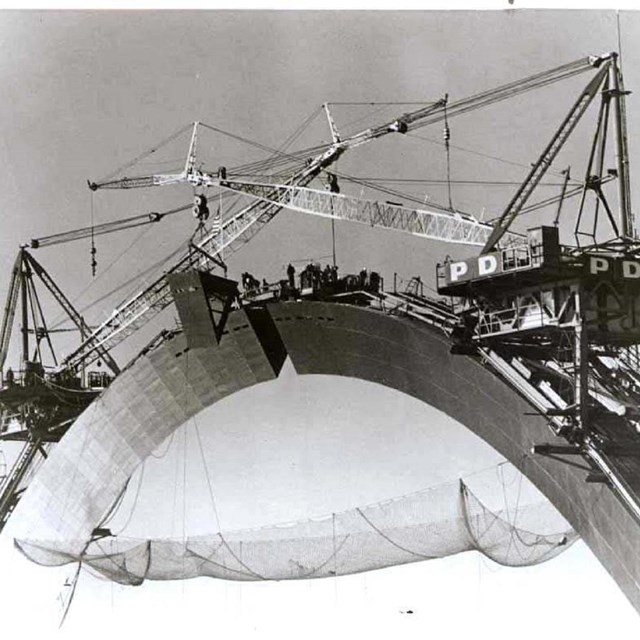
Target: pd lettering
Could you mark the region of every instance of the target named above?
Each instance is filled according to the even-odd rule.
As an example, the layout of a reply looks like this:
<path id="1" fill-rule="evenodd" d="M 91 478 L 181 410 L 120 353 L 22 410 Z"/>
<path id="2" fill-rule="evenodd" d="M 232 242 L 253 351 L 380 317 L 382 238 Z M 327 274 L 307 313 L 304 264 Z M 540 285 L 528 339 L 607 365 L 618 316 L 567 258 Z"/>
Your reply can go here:
<path id="1" fill-rule="evenodd" d="M 626 280 L 640 280 L 640 261 L 628 259 L 615 259 L 602 256 L 590 256 L 588 266 L 589 274 L 595 276 L 604 276 Z"/>
<path id="2" fill-rule="evenodd" d="M 596 275 L 604 273 L 609 270 L 609 262 L 606 258 L 593 256 L 590 259 L 590 272 L 592 275 Z"/>
<path id="3" fill-rule="evenodd" d="M 640 278 L 640 264 L 634 261 L 622 260 L 622 274 L 623 278 L 628 279 L 636 279 Z"/>
<path id="4" fill-rule="evenodd" d="M 496 272 L 498 268 L 498 261 L 496 255 L 485 255 L 478 258 L 478 275 L 482 276 L 485 275 L 489 275 Z"/>
<path id="5" fill-rule="evenodd" d="M 468 270 L 468 264 L 465 262 L 457 262 L 455 263 L 451 263 L 450 268 L 450 281 L 455 282 L 459 281 L 463 276 L 467 274 Z"/>

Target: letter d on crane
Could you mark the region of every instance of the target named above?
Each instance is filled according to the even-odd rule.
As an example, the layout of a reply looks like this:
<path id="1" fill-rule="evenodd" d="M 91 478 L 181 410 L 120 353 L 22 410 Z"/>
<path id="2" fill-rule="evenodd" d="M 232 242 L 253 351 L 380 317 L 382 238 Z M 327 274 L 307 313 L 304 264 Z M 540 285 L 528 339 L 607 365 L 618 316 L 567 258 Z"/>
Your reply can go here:
<path id="1" fill-rule="evenodd" d="M 456 262 L 450 264 L 450 281 L 455 282 L 457 281 L 468 272 L 468 266 L 466 262 Z"/>
<path id="2" fill-rule="evenodd" d="M 638 262 L 625 260 L 622 263 L 623 278 L 628 279 L 636 279 L 640 278 L 640 265 Z"/>
<path id="3" fill-rule="evenodd" d="M 478 258 L 478 274 L 482 276 L 483 275 L 488 275 L 493 273 L 497 271 L 498 265 L 498 261 L 496 256 L 492 255 L 485 255 Z"/>

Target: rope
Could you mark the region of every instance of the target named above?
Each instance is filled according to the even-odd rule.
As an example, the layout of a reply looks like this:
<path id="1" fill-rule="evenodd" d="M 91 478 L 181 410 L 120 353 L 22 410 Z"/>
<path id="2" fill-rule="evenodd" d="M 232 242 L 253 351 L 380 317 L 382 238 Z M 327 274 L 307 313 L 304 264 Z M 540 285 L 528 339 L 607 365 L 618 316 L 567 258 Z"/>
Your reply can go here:
<path id="1" fill-rule="evenodd" d="M 451 117 L 463 114 L 491 104 L 496 103 L 531 90 L 540 88 L 574 76 L 592 69 L 586 58 L 579 60 L 548 71 L 536 74 L 522 80 L 515 81 L 499 87 L 470 96 L 452 104 L 449 111 Z M 416 129 L 431 124 L 437 120 L 437 115 L 415 124 L 412 128 Z"/>
<path id="2" fill-rule="evenodd" d="M 313 120 L 322 112 L 322 106 L 319 106 L 304 120 L 284 142 L 281 146 L 279 150 L 281 152 L 291 145 L 310 125 Z"/>
<path id="3" fill-rule="evenodd" d="M 120 535 L 127 528 L 130 523 L 137 505 L 140 492 L 144 476 L 145 468 L 145 461 L 143 461 L 137 487 L 136 492 L 134 496 L 134 500 L 129 514 L 125 522 L 119 530 L 112 535 L 116 536 Z"/>
<path id="4" fill-rule="evenodd" d="M 370 120 L 374 116 L 384 110 L 384 105 L 376 109 L 368 112 L 361 116 L 362 117 L 355 118 L 341 125 L 341 129 L 345 129 L 345 130 L 349 127 L 354 125 L 366 119 Z"/>
<path id="5" fill-rule="evenodd" d="M 77 311 L 81 314 L 99 304 L 116 293 L 127 287 L 135 281 L 138 286 L 138 281 L 146 277 L 153 271 L 173 258 L 179 253 L 185 249 L 188 243 L 184 242 L 174 251 L 146 269 L 135 275 L 97 299 L 81 308 Z M 73 300 L 73 304 L 85 293 L 119 261 L 149 230 L 149 227 L 141 232 L 109 265 L 96 279 L 88 284 Z M 59 316 L 50 329 L 55 329 L 68 320 L 66 316 Z"/>
<path id="6" fill-rule="evenodd" d="M 516 523 L 517 519 L 523 478 L 523 474 L 519 474 L 519 481 L 518 490 L 515 507 L 513 511 L 513 518 L 510 522 L 507 502 L 505 485 L 502 486 L 507 518 L 507 522 L 511 525 L 509 543 L 507 549 L 506 556 L 508 559 L 516 532 Z M 522 560 L 523 558 L 521 553 L 519 552 Z"/>
<path id="7" fill-rule="evenodd" d="M 359 514 L 365 521 L 375 531 L 383 538 L 395 547 L 411 555 L 425 559 L 433 559 L 437 556 L 430 556 L 413 551 L 401 545 L 393 540 L 388 536 L 384 532 L 378 528 L 367 518 L 359 507 L 355 509 Z"/>
<path id="8" fill-rule="evenodd" d="M 517 186 L 521 185 L 521 181 L 478 180 L 458 180 L 452 179 L 449 181 L 445 179 L 396 178 L 376 177 L 359 177 L 356 179 L 365 180 L 372 183 L 378 182 L 404 184 L 414 184 L 445 185 L 449 182 L 458 185 L 481 186 Z M 563 183 L 540 182 L 538 186 L 554 187 L 563 186 Z M 574 182 L 576 186 L 580 183 Z"/>
<path id="9" fill-rule="evenodd" d="M 335 175 L 347 181 L 367 187 L 373 190 L 424 206 L 424 203 L 421 199 L 394 189 L 383 187 L 373 184 L 365 180 L 356 178 L 345 174 L 335 172 Z M 429 201 L 429 207 L 447 212 L 451 211 L 448 207 L 440 204 L 433 201 Z"/>
<path id="10" fill-rule="evenodd" d="M 164 458 L 170 449 L 174 439 L 175 434 L 175 430 L 174 430 L 166 441 L 168 443 L 166 448 L 163 452 L 158 455 L 157 455 L 152 452 L 150 455 L 152 457 L 159 460 Z"/>
<path id="11" fill-rule="evenodd" d="M 72 580 L 72 586 L 70 595 L 63 612 L 59 626 L 59 630 L 63 626 L 68 614 L 75 595 L 76 589 L 79 579 L 80 573 L 82 566 L 82 562 L 81 559 L 78 563 L 78 567 Z"/>
<path id="12" fill-rule="evenodd" d="M 446 176 L 448 192 L 448 198 L 449 208 L 452 212 L 454 210 L 452 200 L 451 178 L 450 165 L 450 131 L 447 114 L 447 107 L 448 93 L 445 97 L 444 112 L 444 128 L 443 135 L 445 143 L 446 155 Z"/>
<path id="13" fill-rule="evenodd" d="M 398 102 L 386 102 L 372 101 L 370 102 L 329 102 L 328 105 L 341 106 L 376 106 L 380 105 L 385 106 L 401 106 L 405 105 L 426 106 L 434 104 L 433 102 L 418 101 Z"/>
<path id="14" fill-rule="evenodd" d="M 222 542 L 236 562 L 254 576 L 262 580 L 266 579 L 265 577 L 255 572 L 240 559 L 231 548 L 225 539 L 222 533 L 221 526 L 214 493 L 208 467 L 204 455 L 204 450 L 202 444 L 199 428 L 195 415 L 192 419 L 195 426 L 195 430 L 198 444 L 203 463 L 210 498 L 212 503 L 214 515 L 219 532 L 218 534 Z"/>
<path id="15" fill-rule="evenodd" d="M 95 280 L 91 280 L 72 300 L 72 304 L 76 304 L 78 300 L 104 276 L 109 272 L 111 268 L 117 264 L 124 256 L 149 230 L 148 228 L 141 231 L 131 243 L 124 249 L 119 254 Z M 123 287 L 128 285 L 132 280 L 141 277 L 141 275 L 137 275 L 119 287 L 87 306 L 79 310 L 79 314 L 97 304 L 116 291 Z M 68 316 L 64 313 L 59 316 L 52 324 L 51 329 L 55 329 L 65 322 L 69 320 Z"/>
<path id="16" fill-rule="evenodd" d="M 60 389 L 66 393 L 68 392 L 77 394 L 82 395 L 90 395 L 94 393 L 94 391 L 82 389 L 74 389 L 59 385 L 41 376 L 34 372 L 34 376 L 40 380 L 45 386 L 49 387 L 53 390 L 56 389 Z M 57 393 L 55 397 L 59 397 Z"/>
<path id="17" fill-rule="evenodd" d="M 91 224 L 91 246 L 90 251 L 92 276 L 95 277 L 96 273 L 97 262 L 96 257 L 97 250 L 95 246 L 95 237 L 94 230 L 95 232 L 94 221 L 94 192 L 90 191 L 91 204 L 90 208 Z"/>
<path id="18" fill-rule="evenodd" d="M 286 158 L 299 159 L 295 157 L 263 144 L 251 140 L 242 136 L 237 135 L 214 126 L 203 123 L 201 123 L 201 126 L 212 131 L 216 132 L 249 145 L 266 152 L 280 157 L 281 156 Z M 321 148 L 325 148 L 323 145 Z"/>
<path id="19" fill-rule="evenodd" d="M 126 163 L 108 175 L 95 182 L 100 183 L 108 182 L 120 174 L 127 169 L 133 166 L 146 157 L 154 153 L 174 140 L 180 135 L 186 131 L 192 128 L 193 124 L 189 122 L 189 124 L 179 129 L 171 135 Z"/>
<path id="20" fill-rule="evenodd" d="M 502 163 L 523 168 L 530 169 L 532 165 L 509 160 L 488 154 L 469 148 L 451 144 L 451 148 L 492 160 Z M 406 135 L 432 144 L 443 145 L 443 142 L 410 132 L 409 131 Z M 554 171 L 550 168 L 546 173 L 562 176 L 562 172 L 558 171 Z M 513 184 L 521 185 L 521 181 Z M 509 183 L 501 183 L 505 185 Z"/>

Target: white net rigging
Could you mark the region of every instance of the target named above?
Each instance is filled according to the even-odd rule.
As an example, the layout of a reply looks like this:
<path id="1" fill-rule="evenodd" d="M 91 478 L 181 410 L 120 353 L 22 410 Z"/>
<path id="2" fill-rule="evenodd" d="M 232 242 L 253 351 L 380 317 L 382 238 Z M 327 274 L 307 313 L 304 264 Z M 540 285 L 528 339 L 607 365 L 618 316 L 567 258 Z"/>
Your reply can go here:
<path id="1" fill-rule="evenodd" d="M 17 544 L 27 556 L 42 564 L 59 564 L 78 561 L 86 568 L 106 578 L 123 584 L 136 585 L 146 580 L 186 579 L 201 576 L 244 581 L 308 579 L 345 575 L 397 565 L 443 557 L 475 549 L 498 563 L 508 566 L 529 566 L 551 559 L 569 547 L 578 537 L 565 522 L 560 522 L 556 511 L 549 503 L 543 502 L 519 506 L 510 514 L 508 506 L 495 511 L 488 510 L 461 479 L 458 483 L 448 483 L 393 499 L 328 515 L 287 524 L 234 530 L 180 538 L 141 538 L 114 536 L 92 542 L 82 554 L 75 556 L 38 545 L 37 541 L 22 541 Z M 520 522 L 534 522 L 542 533 L 536 533 L 515 524 L 516 515 Z"/>

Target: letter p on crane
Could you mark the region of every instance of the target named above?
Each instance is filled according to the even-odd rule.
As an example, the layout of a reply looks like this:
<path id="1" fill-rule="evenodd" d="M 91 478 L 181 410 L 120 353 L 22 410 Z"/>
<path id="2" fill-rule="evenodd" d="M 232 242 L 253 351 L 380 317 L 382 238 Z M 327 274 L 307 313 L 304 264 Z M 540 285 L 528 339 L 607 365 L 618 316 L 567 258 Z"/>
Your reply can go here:
<path id="1" fill-rule="evenodd" d="M 606 258 L 594 256 L 590 256 L 590 268 L 589 270 L 592 275 L 596 275 L 600 273 L 606 273 L 609 269 L 609 262 Z"/>
<path id="2" fill-rule="evenodd" d="M 456 262 L 450 264 L 450 282 L 456 282 L 463 276 L 468 272 L 468 264 L 465 262 Z"/>

